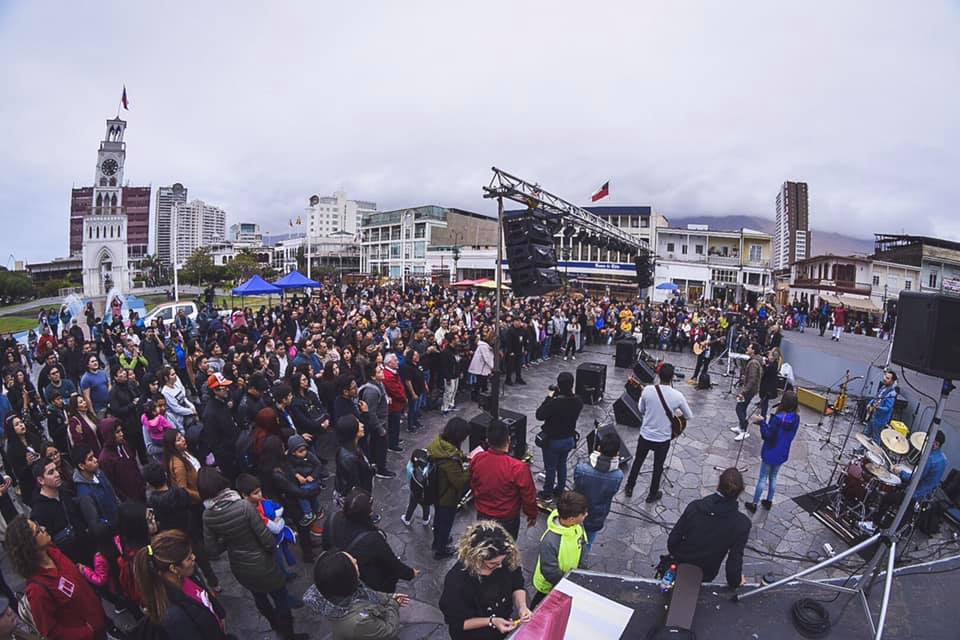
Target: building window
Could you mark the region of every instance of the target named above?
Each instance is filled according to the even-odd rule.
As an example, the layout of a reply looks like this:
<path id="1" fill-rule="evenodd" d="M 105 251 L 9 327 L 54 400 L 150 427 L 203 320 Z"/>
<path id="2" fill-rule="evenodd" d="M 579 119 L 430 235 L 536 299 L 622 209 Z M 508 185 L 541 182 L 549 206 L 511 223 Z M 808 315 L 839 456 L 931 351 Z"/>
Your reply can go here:
<path id="1" fill-rule="evenodd" d="M 912 287 L 912 281 L 908 279 L 904 281 L 904 289 L 909 291 Z"/>
<path id="2" fill-rule="evenodd" d="M 873 275 L 872 280 L 873 287 L 874 286 L 879 286 L 880 282 L 880 280 L 879 275 Z"/>
<path id="3" fill-rule="evenodd" d="M 749 250 L 749 262 L 758 262 L 762 261 L 762 246 L 755 244 L 751 244 Z"/>
<path id="4" fill-rule="evenodd" d="M 400 258 L 400 243 L 394 243 L 390 245 L 390 258 Z"/>
<path id="5" fill-rule="evenodd" d="M 400 226 L 391 227 L 390 234 L 390 240 L 399 240 L 401 236 L 400 235 Z"/>
<path id="6" fill-rule="evenodd" d="M 426 223 L 416 223 L 415 228 L 414 237 L 418 239 L 425 237 Z"/>
<path id="7" fill-rule="evenodd" d="M 643 228 L 649 228 L 650 226 L 650 219 L 647 217 L 641 217 L 640 220 L 640 226 Z"/>
<path id="8" fill-rule="evenodd" d="M 938 274 L 936 272 L 932 272 L 929 274 L 928 285 L 931 288 L 935 288 L 939 285 L 937 285 Z"/>
<path id="9" fill-rule="evenodd" d="M 426 246 L 426 242 L 414 242 L 414 258 L 421 259 L 425 257 Z"/>
<path id="10" fill-rule="evenodd" d="M 670 252 L 674 252 L 675 248 L 675 244 L 671 242 L 672 243 L 667 243 L 667 251 Z"/>
<path id="11" fill-rule="evenodd" d="M 704 251 L 704 246 L 701 244 L 696 244 L 695 247 L 695 254 L 699 255 L 703 255 Z"/>
<path id="12" fill-rule="evenodd" d="M 633 228 L 639 228 L 640 224 L 640 217 L 638 216 L 631 216 L 630 219 L 630 226 Z"/>
<path id="13" fill-rule="evenodd" d="M 686 255 L 687 255 L 688 251 L 688 246 L 685 244 L 681 246 L 681 254 Z"/>

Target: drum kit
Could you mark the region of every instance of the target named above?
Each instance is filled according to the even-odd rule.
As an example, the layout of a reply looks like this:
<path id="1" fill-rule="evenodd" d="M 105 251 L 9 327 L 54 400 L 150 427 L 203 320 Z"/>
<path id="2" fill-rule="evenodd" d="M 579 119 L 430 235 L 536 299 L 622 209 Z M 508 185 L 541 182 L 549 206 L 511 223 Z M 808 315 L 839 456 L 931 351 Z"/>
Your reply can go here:
<path id="1" fill-rule="evenodd" d="M 851 525 L 865 519 L 877 509 L 883 496 L 898 490 L 902 484 L 899 472 L 904 470 L 912 472 L 923 446 L 926 434 L 918 432 L 908 437 L 893 428 L 882 430 L 879 445 L 864 434 L 854 434 L 854 439 L 863 447 L 851 455 L 840 477 L 833 507 L 835 516 Z"/>

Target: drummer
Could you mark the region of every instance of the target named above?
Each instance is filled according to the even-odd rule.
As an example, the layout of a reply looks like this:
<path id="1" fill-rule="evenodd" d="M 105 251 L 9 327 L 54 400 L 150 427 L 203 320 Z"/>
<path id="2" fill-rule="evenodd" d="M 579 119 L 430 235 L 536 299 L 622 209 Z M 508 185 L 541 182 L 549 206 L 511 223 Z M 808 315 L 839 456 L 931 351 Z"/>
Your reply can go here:
<path id="1" fill-rule="evenodd" d="M 893 412 L 899 389 L 896 384 L 897 376 L 893 371 L 886 371 L 876 397 L 871 404 L 874 410 L 872 418 L 863 433 L 879 444 L 881 431 L 887 426 L 892 418 Z"/>
<path id="2" fill-rule="evenodd" d="M 906 511 L 903 522 L 907 522 L 912 515 L 917 502 L 923 502 L 930 498 L 939 485 L 947 468 L 947 459 L 941 448 L 945 443 L 945 434 L 939 430 L 934 440 L 928 460 L 919 480 L 914 494 L 914 498 Z M 861 522 L 859 527 L 867 533 L 874 533 L 877 527 L 889 526 L 892 522 L 893 510 L 904 498 L 907 485 L 912 476 L 911 471 L 902 465 L 893 465 L 892 471 L 898 474 L 902 482 L 901 487 L 898 491 L 884 494 L 875 513 L 867 520 Z"/>

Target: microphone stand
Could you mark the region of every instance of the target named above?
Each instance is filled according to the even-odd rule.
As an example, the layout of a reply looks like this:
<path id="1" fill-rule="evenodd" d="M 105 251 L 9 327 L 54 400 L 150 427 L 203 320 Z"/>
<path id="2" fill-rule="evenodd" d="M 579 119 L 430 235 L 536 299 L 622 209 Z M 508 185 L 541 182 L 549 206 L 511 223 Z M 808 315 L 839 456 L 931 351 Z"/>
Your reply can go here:
<path id="1" fill-rule="evenodd" d="M 737 468 L 742 473 L 746 473 L 749 469 L 749 467 L 739 467 L 739 461 L 741 457 L 743 448 L 743 443 L 748 438 L 744 437 L 739 442 L 738 452 L 733 466 Z M 727 468 L 715 464 L 714 470 L 723 471 Z M 758 409 L 760 405 L 760 399 L 754 404 L 754 410 Z M 748 411 L 748 430 L 749 428 L 749 424 L 750 416 L 752 416 L 753 412 Z"/>
<path id="2" fill-rule="evenodd" d="M 828 446 L 838 447 L 831 442 L 832 436 L 836 423 L 838 414 L 843 411 L 838 410 L 835 403 L 830 422 L 830 425 L 827 436 L 819 441 L 824 442 L 820 448 L 821 451 Z M 848 369 L 846 377 L 840 386 L 840 396 L 845 397 L 844 410 L 846 407 L 846 402 L 850 400 L 847 395 L 847 387 L 849 383 L 863 377 L 859 376 L 852 378 L 849 377 L 849 371 Z"/>

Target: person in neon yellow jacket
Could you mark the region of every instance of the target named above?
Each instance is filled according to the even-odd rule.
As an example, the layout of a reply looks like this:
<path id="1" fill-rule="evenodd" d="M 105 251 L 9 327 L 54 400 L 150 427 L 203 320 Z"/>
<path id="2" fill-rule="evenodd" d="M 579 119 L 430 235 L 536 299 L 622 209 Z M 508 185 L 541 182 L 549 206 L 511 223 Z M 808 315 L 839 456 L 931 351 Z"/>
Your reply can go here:
<path id="1" fill-rule="evenodd" d="M 541 538 L 538 559 L 533 578 L 533 582 L 537 592 L 532 603 L 533 608 L 547 595 L 566 573 L 574 569 L 586 567 L 587 547 L 587 538 L 583 523 L 588 514 L 588 502 L 585 496 L 577 492 L 567 491 L 562 494 L 557 502 L 557 507 L 548 517 L 546 530 Z"/>

